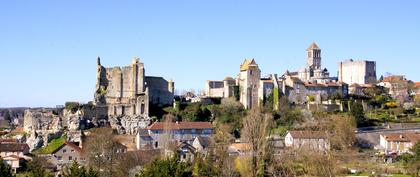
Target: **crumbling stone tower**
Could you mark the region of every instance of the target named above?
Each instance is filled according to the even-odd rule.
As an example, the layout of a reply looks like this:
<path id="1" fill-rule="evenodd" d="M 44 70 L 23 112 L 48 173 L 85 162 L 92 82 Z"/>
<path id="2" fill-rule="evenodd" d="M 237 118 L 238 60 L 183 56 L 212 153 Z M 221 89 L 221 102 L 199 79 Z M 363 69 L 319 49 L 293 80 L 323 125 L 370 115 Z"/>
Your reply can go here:
<path id="1" fill-rule="evenodd" d="M 138 58 L 134 58 L 129 66 L 106 68 L 101 65 L 100 59 L 98 56 L 97 63 L 97 81 L 95 95 L 95 102 L 97 110 L 97 118 L 103 118 L 111 116 L 128 115 L 139 115 L 147 117 L 149 113 L 149 97 L 148 90 L 145 84 L 145 72 L 144 65 Z"/>

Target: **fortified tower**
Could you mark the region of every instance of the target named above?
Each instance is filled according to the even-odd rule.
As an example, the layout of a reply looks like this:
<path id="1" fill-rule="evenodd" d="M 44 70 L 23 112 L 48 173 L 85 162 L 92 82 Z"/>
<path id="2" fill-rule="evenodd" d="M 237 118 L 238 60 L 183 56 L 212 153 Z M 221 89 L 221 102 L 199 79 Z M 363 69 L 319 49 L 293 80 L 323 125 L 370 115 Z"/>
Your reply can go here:
<path id="1" fill-rule="evenodd" d="M 258 90 L 260 86 L 260 78 L 261 72 L 257 64 L 254 59 L 246 59 L 240 66 L 240 71 L 238 79 L 238 84 L 240 88 L 240 102 L 244 105 L 245 109 L 251 109 L 254 105 L 258 104 Z"/>

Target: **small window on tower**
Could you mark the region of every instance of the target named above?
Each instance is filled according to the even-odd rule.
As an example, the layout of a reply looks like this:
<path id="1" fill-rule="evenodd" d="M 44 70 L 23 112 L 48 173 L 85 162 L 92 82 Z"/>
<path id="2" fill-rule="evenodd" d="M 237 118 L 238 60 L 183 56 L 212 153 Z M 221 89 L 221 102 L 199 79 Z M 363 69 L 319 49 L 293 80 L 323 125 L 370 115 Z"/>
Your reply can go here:
<path id="1" fill-rule="evenodd" d="M 252 75 L 253 71 L 251 69 L 250 71 L 250 75 Z"/>

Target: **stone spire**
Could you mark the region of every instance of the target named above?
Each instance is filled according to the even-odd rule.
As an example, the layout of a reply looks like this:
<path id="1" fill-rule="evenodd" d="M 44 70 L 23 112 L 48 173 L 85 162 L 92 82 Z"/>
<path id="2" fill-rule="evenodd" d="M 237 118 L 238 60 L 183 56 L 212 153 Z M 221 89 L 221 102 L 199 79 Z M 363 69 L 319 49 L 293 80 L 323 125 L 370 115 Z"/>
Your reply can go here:
<path id="1" fill-rule="evenodd" d="M 98 55 L 97 60 L 97 65 L 101 65 L 100 58 Z"/>

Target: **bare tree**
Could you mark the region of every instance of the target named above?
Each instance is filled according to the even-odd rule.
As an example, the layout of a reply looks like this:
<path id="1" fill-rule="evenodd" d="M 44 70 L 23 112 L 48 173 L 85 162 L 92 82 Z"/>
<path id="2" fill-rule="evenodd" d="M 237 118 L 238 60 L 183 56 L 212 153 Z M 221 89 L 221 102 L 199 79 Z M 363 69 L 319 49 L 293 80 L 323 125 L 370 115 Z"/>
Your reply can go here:
<path id="1" fill-rule="evenodd" d="M 165 154 L 168 152 L 173 149 L 172 146 L 172 138 L 173 128 L 175 127 L 172 127 L 173 123 L 174 116 L 170 114 L 168 114 L 163 117 L 164 122 L 164 131 L 161 137 L 162 147 L 163 151 L 162 152 L 163 157 L 167 156 L 169 154 Z"/>
<path id="2" fill-rule="evenodd" d="M 90 136 L 87 136 L 84 147 L 89 167 L 90 166 L 97 170 L 101 172 L 101 176 L 119 176 L 116 174 L 116 170 L 118 167 L 117 159 L 121 152 L 121 145 L 112 139 L 113 135 L 113 130 L 110 128 L 98 128 L 90 130 Z"/>
<path id="3" fill-rule="evenodd" d="M 265 158 L 266 160 L 269 145 L 268 142 L 268 138 L 269 136 L 271 123 L 273 118 L 272 118 L 271 114 L 263 113 L 258 107 L 254 107 L 249 113 L 243 120 L 243 124 L 242 135 L 243 139 L 250 144 L 251 148 L 250 156 L 251 160 L 251 166 L 252 176 L 256 176 L 259 174 L 264 174 L 265 168 Z"/>

